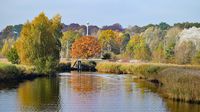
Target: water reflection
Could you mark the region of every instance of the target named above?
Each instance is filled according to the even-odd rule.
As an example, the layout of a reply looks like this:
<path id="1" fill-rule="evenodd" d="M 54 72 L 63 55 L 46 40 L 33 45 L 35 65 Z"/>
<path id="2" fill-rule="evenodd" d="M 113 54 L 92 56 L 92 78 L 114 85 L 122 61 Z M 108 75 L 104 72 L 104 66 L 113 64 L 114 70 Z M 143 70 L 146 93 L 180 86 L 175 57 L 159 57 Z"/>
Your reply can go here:
<path id="1" fill-rule="evenodd" d="M 52 79 L 47 78 L 43 78 L 41 79 L 37 79 L 31 82 L 21 84 L 18 89 L 17 93 L 18 99 L 20 106 L 20 110 L 23 111 L 54 111 L 59 110 L 59 104 L 60 106 L 59 97 L 59 79 L 55 78 L 50 78 Z"/>
<path id="2" fill-rule="evenodd" d="M 84 93 L 96 92 L 96 91 L 101 89 L 102 84 L 103 80 L 101 77 L 96 77 L 92 75 L 83 74 L 75 72 L 72 72 L 72 74 L 70 78 L 69 80 L 68 78 L 68 82 L 71 86 L 75 92 L 81 93 L 85 94 Z"/>
<path id="3" fill-rule="evenodd" d="M 136 88 L 140 89 L 141 93 L 144 94 L 144 93 L 150 91 L 148 92 L 152 92 L 155 93 L 159 91 L 159 86 L 156 85 L 152 83 L 145 80 L 141 79 L 140 79 L 135 78 L 131 80 L 136 83 Z"/>
<path id="4" fill-rule="evenodd" d="M 113 75 L 93 73 L 82 73 L 72 72 L 70 74 L 56 78 L 39 78 L 32 81 L 27 81 L 20 84 L 15 84 L 7 85 L 0 86 L 0 88 L 4 89 L 0 89 L 0 111 L 4 112 L 9 111 L 48 111 L 79 112 L 136 112 L 141 111 L 150 112 L 154 111 L 165 112 L 200 112 L 200 105 L 196 104 L 192 104 L 177 102 L 169 100 L 163 98 L 158 94 L 159 88 L 151 83 L 147 82 L 148 81 L 134 79 L 133 76 L 123 75 Z M 10 88 L 6 90 L 5 88 Z"/>
<path id="5" fill-rule="evenodd" d="M 170 112 L 200 112 L 200 105 L 198 104 L 192 104 L 181 102 L 174 101 L 167 99 L 165 100 L 166 102 L 167 107 Z"/>
<path id="6" fill-rule="evenodd" d="M 156 96 L 152 94 L 148 94 L 142 95 L 139 90 L 135 87 L 135 85 L 130 77 L 126 76 L 110 75 L 103 75 L 93 74 L 91 75 L 83 73 L 81 75 L 76 73 L 72 73 L 72 75 L 66 79 L 67 78 L 63 78 L 62 77 L 61 82 L 65 81 L 69 83 L 63 83 L 62 82 L 60 91 L 61 95 L 61 102 L 62 111 L 79 112 L 128 112 L 149 111 L 166 111 L 166 110 L 160 97 Z M 151 103 L 155 100 L 154 104 Z"/>

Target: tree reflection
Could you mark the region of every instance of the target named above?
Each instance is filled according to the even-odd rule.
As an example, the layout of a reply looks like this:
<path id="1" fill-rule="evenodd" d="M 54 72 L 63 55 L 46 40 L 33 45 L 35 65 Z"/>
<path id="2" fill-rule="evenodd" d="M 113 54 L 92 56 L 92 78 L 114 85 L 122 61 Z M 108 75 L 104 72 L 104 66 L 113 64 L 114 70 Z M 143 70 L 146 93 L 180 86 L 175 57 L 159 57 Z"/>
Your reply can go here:
<path id="1" fill-rule="evenodd" d="M 132 81 L 136 83 L 136 87 L 141 90 L 141 93 L 144 94 L 145 92 L 146 91 L 150 91 L 155 93 L 158 92 L 159 88 L 159 86 L 154 84 L 154 83 L 149 82 L 145 80 L 134 78 L 136 79 L 132 79 L 134 80 Z"/>
<path id="2" fill-rule="evenodd" d="M 126 92 L 130 94 L 131 93 L 133 92 L 133 84 L 132 86 L 133 78 L 131 76 L 128 76 L 124 79 L 125 83 L 124 82 Z"/>
<path id="3" fill-rule="evenodd" d="M 49 111 L 47 110 L 55 111 L 59 109 L 59 79 L 55 78 L 44 78 L 40 79 L 40 78 L 30 82 L 26 82 L 20 85 L 18 91 L 18 99 L 20 103 L 20 108 L 21 106 L 22 111 L 30 111 L 30 108 L 32 110 L 31 111 Z M 29 107 L 33 107 L 31 108 Z"/>
<path id="4" fill-rule="evenodd" d="M 166 105 L 169 111 L 172 112 L 200 112 L 200 108 L 199 104 L 192 104 L 181 102 L 174 101 L 169 99 L 165 99 Z"/>
<path id="5" fill-rule="evenodd" d="M 69 81 L 69 82 L 71 85 L 71 86 L 75 92 L 81 93 L 96 92 L 100 89 L 101 89 L 101 88 L 103 84 L 103 82 L 102 78 L 93 76 L 92 75 L 82 74 L 80 74 L 75 72 L 73 73 L 72 73 L 71 77 Z"/>

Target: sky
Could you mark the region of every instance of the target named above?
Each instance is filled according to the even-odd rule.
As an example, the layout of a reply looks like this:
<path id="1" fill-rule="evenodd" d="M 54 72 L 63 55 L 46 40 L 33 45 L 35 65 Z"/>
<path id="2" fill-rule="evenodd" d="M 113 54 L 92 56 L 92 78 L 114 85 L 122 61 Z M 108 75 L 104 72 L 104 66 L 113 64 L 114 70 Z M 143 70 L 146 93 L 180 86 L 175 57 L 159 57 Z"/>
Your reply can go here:
<path id="1" fill-rule="evenodd" d="M 74 23 L 85 24 L 88 22 L 93 25 L 103 26 L 106 25 L 110 25 L 116 23 L 120 23 L 124 27 L 136 25 L 143 26 L 151 23 L 153 24 L 157 24 L 161 22 L 166 22 L 172 25 L 178 22 L 200 22 L 200 0 L 1 0 L 0 9 L 0 31 L 8 25 L 22 24 L 26 22 L 27 20 L 31 20 L 41 12 L 43 12 L 50 18 L 59 13 L 62 17 L 62 22 L 66 24 Z"/>

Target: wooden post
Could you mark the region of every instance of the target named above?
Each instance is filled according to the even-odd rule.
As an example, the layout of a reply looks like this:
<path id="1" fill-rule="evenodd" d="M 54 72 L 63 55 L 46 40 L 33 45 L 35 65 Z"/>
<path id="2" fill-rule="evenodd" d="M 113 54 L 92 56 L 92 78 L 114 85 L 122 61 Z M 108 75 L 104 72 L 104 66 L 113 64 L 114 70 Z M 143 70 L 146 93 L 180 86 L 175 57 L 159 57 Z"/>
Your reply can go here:
<path id="1" fill-rule="evenodd" d="M 78 71 L 81 71 L 81 60 L 78 60 L 78 68 L 77 66 Z"/>

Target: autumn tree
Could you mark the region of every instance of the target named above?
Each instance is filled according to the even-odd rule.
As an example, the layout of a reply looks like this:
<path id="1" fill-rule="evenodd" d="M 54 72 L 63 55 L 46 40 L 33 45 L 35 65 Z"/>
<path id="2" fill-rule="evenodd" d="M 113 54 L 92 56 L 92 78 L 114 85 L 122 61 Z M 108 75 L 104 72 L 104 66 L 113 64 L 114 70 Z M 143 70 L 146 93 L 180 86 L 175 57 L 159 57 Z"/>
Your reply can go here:
<path id="1" fill-rule="evenodd" d="M 128 44 L 126 48 L 126 52 L 133 58 L 136 59 L 145 60 L 149 60 L 150 58 L 150 51 L 148 47 L 145 42 L 144 38 L 142 36 L 136 35 L 132 37 Z"/>
<path id="2" fill-rule="evenodd" d="M 70 30 L 71 31 L 67 31 L 63 33 L 63 37 L 61 38 L 62 50 L 61 50 L 63 54 L 63 57 L 67 57 L 68 59 L 69 55 L 68 53 L 69 53 L 70 50 L 71 52 L 71 49 L 73 42 L 77 39 L 81 37 L 81 34 L 77 32 Z"/>
<path id="3" fill-rule="evenodd" d="M 161 30 L 159 27 L 150 27 L 146 30 L 144 30 L 146 31 L 142 33 L 142 38 L 143 36 L 145 40 L 151 51 L 155 50 L 158 46 L 160 42 L 163 42 L 164 40 L 164 36 L 165 38 L 166 31 Z"/>
<path id="4" fill-rule="evenodd" d="M 177 45 L 175 49 L 175 54 L 176 62 L 179 64 L 186 64 L 191 63 L 192 59 L 193 55 L 194 57 L 195 51 L 195 47 L 194 43 L 193 43 L 190 41 L 185 41 L 181 43 L 179 44 L 181 45 Z"/>
<path id="5" fill-rule="evenodd" d="M 10 50 L 15 42 L 15 40 L 10 38 L 11 39 L 8 39 L 4 40 L 4 44 L 2 50 L 1 49 L 1 54 L 4 56 L 8 55 L 7 54 Z"/>
<path id="6" fill-rule="evenodd" d="M 152 51 L 152 55 L 153 61 L 158 62 L 164 62 L 165 57 L 164 56 L 164 46 L 162 42 L 160 42 L 156 48 Z"/>
<path id="7" fill-rule="evenodd" d="M 92 58 L 92 57 L 99 56 L 100 52 L 101 52 L 101 48 L 99 43 L 97 39 L 95 37 L 89 36 L 84 36 L 76 40 L 75 41 L 72 45 L 72 49 L 71 54 L 73 58 L 81 58 L 85 59 Z"/>
<path id="8" fill-rule="evenodd" d="M 115 31 L 114 33 L 115 35 L 111 42 L 111 51 L 115 54 L 120 54 L 122 51 L 124 38 L 123 33 Z"/>
<path id="9" fill-rule="evenodd" d="M 178 39 L 178 35 L 182 30 L 178 27 L 173 27 L 169 29 L 166 34 L 164 38 L 165 42 L 164 40 L 165 45 L 165 49 L 164 54 L 165 52 L 165 58 L 167 62 L 172 62 L 173 64 L 175 57 L 175 51 L 174 53 L 175 49 L 175 46 Z"/>
<path id="10" fill-rule="evenodd" d="M 123 33 L 117 31 L 109 30 L 104 30 L 102 31 L 101 31 L 98 37 L 98 39 L 102 47 L 102 51 L 109 52 L 113 52 L 115 54 L 120 54 L 121 50 L 122 52 L 123 47 L 124 39 L 128 39 L 124 37 L 126 36 L 123 36 Z"/>
<path id="11" fill-rule="evenodd" d="M 105 30 L 101 31 L 101 32 L 98 37 L 98 39 L 101 45 L 102 49 L 107 51 L 111 51 L 111 43 L 114 39 L 115 38 L 115 34 L 114 31 L 110 30 Z"/>
<path id="12" fill-rule="evenodd" d="M 46 17 L 44 13 L 40 13 L 33 21 L 29 22 L 26 23 L 23 27 L 19 38 L 16 43 L 16 48 L 20 58 L 21 63 L 24 64 L 33 65 L 35 66 L 37 71 L 41 73 L 49 73 L 53 72 L 55 67 L 56 67 L 59 62 L 59 58 L 61 46 L 60 39 L 62 36 L 61 28 L 62 30 L 61 21 L 61 16 L 57 15 L 51 19 L 48 19 L 48 17 Z"/>

